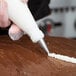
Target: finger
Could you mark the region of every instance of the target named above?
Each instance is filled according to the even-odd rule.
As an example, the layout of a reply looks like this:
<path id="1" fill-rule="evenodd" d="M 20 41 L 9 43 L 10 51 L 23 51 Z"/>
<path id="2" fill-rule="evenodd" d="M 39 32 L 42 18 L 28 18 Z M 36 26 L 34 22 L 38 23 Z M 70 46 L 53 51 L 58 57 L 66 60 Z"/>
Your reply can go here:
<path id="1" fill-rule="evenodd" d="M 7 8 L 7 4 L 4 0 L 0 0 L 0 26 L 3 27 L 7 27 L 8 25 L 8 17 Z"/>
<path id="2" fill-rule="evenodd" d="M 0 27 L 3 28 L 8 27 L 11 23 L 11 21 L 9 19 L 7 23 L 7 24 L 3 22 L 5 21 L 1 21 L 0 23 Z"/>
<path id="3" fill-rule="evenodd" d="M 25 33 L 14 24 L 10 27 L 9 32 L 9 37 L 13 40 L 19 40 L 24 34 Z"/>

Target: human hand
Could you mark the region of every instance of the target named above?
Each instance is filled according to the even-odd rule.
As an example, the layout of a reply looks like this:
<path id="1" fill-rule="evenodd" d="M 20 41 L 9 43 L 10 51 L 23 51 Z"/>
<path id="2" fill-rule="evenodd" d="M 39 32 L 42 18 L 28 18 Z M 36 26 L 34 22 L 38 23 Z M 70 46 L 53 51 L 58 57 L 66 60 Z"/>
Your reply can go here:
<path id="1" fill-rule="evenodd" d="M 9 26 L 11 22 L 10 21 L 8 17 L 8 10 L 7 12 L 8 6 L 5 0 L 0 0 L 0 27 L 4 28 Z M 11 39 L 13 40 L 17 40 L 22 37 L 24 33 L 17 25 L 13 23 L 9 29 L 9 32 L 8 33 Z M 29 1 L 27 0 L 20 0 L 24 3 L 27 3 Z"/>

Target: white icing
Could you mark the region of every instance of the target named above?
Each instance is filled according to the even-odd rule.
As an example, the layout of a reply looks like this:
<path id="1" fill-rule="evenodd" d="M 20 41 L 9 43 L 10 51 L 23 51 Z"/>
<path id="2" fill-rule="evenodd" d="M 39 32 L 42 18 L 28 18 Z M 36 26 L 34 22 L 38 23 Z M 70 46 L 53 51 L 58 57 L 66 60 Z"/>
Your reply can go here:
<path id="1" fill-rule="evenodd" d="M 76 58 L 67 56 L 62 55 L 53 53 L 48 53 L 48 56 L 58 59 L 62 60 L 67 62 L 76 63 Z"/>

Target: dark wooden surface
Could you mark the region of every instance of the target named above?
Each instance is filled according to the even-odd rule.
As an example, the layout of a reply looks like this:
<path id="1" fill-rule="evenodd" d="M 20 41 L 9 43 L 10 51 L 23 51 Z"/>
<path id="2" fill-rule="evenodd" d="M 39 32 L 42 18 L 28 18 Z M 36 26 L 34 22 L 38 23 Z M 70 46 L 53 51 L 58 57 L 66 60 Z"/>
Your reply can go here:
<path id="1" fill-rule="evenodd" d="M 22 37 L 21 39 L 17 41 L 13 41 L 7 36 L 0 36 L 0 75 L 3 76 L 76 76 L 76 64 L 74 64 L 63 61 L 53 58 L 47 56 L 47 54 L 45 54 L 43 49 L 37 44 L 32 43 L 30 39 L 26 36 Z M 76 41 L 74 40 L 64 38 L 56 37 L 45 37 L 45 40 L 47 44 L 50 51 L 50 52 L 54 52 L 60 54 L 69 55 L 67 56 L 72 56 L 76 57 Z"/>

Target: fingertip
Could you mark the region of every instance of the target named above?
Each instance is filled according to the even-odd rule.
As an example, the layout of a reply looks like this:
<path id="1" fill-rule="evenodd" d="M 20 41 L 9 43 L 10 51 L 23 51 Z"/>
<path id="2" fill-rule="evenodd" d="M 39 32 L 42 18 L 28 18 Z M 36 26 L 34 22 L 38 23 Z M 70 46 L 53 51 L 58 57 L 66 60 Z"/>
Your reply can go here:
<path id="1" fill-rule="evenodd" d="M 18 27 L 16 26 L 18 25 L 12 24 L 9 30 L 12 32 L 10 33 L 16 33 L 20 31 L 22 30 Z"/>
<path id="2" fill-rule="evenodd" d="M 19 40 L 24 34 L 23 30 L 22 32 L 21 29 L 19 29 L 14 23 L 10 28 L 8 33 L 10 38 L 13 40 Z"/>

